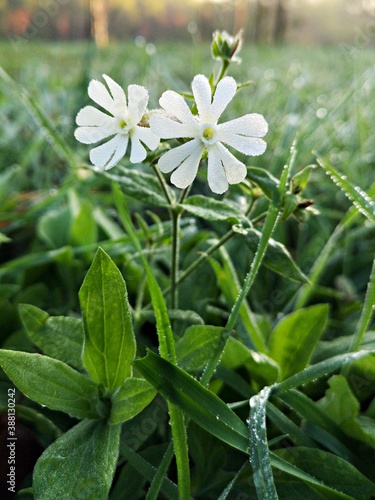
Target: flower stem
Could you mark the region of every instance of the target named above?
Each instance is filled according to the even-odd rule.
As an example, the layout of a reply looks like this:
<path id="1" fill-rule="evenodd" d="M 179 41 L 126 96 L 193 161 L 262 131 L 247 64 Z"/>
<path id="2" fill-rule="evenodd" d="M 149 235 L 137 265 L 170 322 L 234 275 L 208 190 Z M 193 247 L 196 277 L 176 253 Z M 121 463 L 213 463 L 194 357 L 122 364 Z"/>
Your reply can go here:
<path id="1" fill-rule="evenodd" d="M 155 163 L 151 166 L 153 167 L 164 194 L 167 201 L 170 205 L 174 205 L 174 201 L 173 199 L 170 191 L 164 177 Z"/>
<path id="2" fill-rule="evenodd" d="M 215 87 L 216 89 L 216 87 L 222 78 L 225 76 L 231 62 L 226 59 L 223 59 L 222 62 L 221 70 L 216 80 Z"/>
<path id="3" fill-rule="evenodd" d="M 179 260 L 179 229 L 180 213 L 178 209 L 173 209 L 175 210 L 171 210 L 172 224 L 172 246 L 171 250 L 172 254 L 171 263 L 171 308 L 174 309 L 178 308 L 178 282 Z"/>

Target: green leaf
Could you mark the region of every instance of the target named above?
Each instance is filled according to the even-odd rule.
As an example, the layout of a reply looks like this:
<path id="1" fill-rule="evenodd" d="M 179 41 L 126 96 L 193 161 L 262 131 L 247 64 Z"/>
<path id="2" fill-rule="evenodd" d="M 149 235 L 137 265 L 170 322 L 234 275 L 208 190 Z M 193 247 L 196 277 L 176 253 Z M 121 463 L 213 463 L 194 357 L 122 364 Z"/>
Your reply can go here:
<path id="1" fill-rule="evenodd" d="M 8 243 L 13 240 L 10 239 L 12 238 L 10 238 L 3 233 L 0 232 L 0 245 L 4 243 Z"/>
<path id="2" fill-rule="evenodd" d="M 358 415 L 360 409 L 360 405 L 358 401 L 355 397 L 345 377 L 341 375 L 333 375 L 328 381 L 329 388 L 327 390 L 324 398 L 319 401 L 320 406 L 322 406 L 327 414 L 336 422 L 340 425 L 347 420 Z"/>
<path id="3" fill-rule="evenodd" d="M 276 384 L 275 391 L 281 393 L 309 382 L 328 374 L 338 369 L 340 369 L 347 364 L 358 360 L 373 353 L 372 351 L 360 351 L 337 356 L 316 364 Z"/>
<path id="4" fill-rule="evenodd" d="M 138 378 L 128 378 L 118 390 L 112 395 L 112 407 L 109 421 L 114 424 L 121 423 L 132 418 L 144 409 L 153 399 L 157 393 L 155 389 L 146 380 Z"/>
<path id="5" fill-rule="evenodd" d="M 331 488 L 327 486 L 315 478 L 294 465 L 275 454 L 272 453 L 270 454 L 272 466 L 302 481 L 323 498 L 331 500 L 355 500 L 354 498 Z M 322 469 L 322 462 L 320 466 Z M 307 448 L 310 450 L 312 448 Z"/>
<path id="6" fill-rule="evenodd" d="M 69 195 L 70 207 L 72 215 L 72 221 L 69 233 L 69 242 L 74 246 L 90 245 L 97 241 L 98 234 L 97 225 L 94 216 L 94 208 L 88 199 L 80 199 L 75 191 L 70 191 Z"/>
<path id="7" fill-rule="evenodd" d="M 255 351 L 250 349 L 241 342 L 230 336 L 226 345 L 225 350 L 221 359 L 221 364 L 226 367 L 233 370 L 241 366 L 245 366 L 252 380 L 255 380 L 264 385 L 265 383 L 269 385 L 274 383 L 277 380 L 279 371 L 278 367 L 274 360 L 263 353 Z"/>
<path id="8" fill-rule="evenodd" d="M 189 371 L 197 370 L 206 365 L 218 345 L 219 342 L 225 334 L 225 330 L 221 327 L 205 325 L 195 325 L 190 327 L 186 330 L 184 336 L 176 343 L 176 353 L 178 365 L 182 368 Z"/>
<path id="9" fill-rule="evenodd" d="M 46 500 L 55 500 L 59 498 L 107 500 L 117 462 L 121 426 L 109 425 L 103 421 L 89 421 L 85 420 L 68 431 L 45 450 L 35 466 L 33 478 L 33 487 L 35 498 Z"/>
<path id="10" fill-rule="evenodd" d="M 103 170 L 99 171 L 95 170 L 95 172 L 120 184 L 123 192 L 129 196 L 143 202 L 147 205 L 150 206 L 150 205 L 164 207 L 168 205 L 168 204 L 155 175 L 148 174 L 134 169 L 127 169 L 126 167 L 116 167 L 120 170 L 122 175 L 115 175 Z"/>
<path id="11" fill-rule="evenodd" d="M 319 493 L 325 498 L 352 498 L 356 500 L 367 500 L 375 494 L 375 485 L 348 462 L 328 452 L 316 448 L 298 447 L 274 451 L 276 455 L 295 466 L 306 473 L 311 477 L 320 482 L 321 486 L 311 482 L 305 477 L 301 476 L 301 478 L 310 488 Z"/>
<path id="12" fill-rule="evenodd" d="M 62 207 L 56 209 L 50 210 L 41 216 L 37 225 L 37 231 L 39 238 L 47 244 L 49 248 L 58 249 L 67 245 L 69 241 L 69 234 L 71 223 L 71 211 L 66 207 Z"/>
<path id="13" fill-rule="evenodd" d="M 279 189 L 279 182 L 277 178 L 276 178 L 266 170 L 256 167 L 252 167 L 248 169 L 247 177 L 251 182 L 259 187 L 267 198 L 271 201 L 278 197 Z"/>
<path id="14" fill-rule="evenodd" d="M 317 158 L 319 165 L 328 173 L 335 184 L 339 186 L 344 193 L 353 203 L 356 208 L 368 219 L 375 224 L 375 203 L 367 193 L 357 186 L 355 186 L 347 180 L 346 176 L 343 176 L 321 158 Z"/>
<path id="15" fill-rule="evenodd" d="M 131 313 L 127 295 L 126 285 L 120 272 L 111 259 L 100 247 L 80 289 L 79 295 L 85 328 L 85 339 L 83 353 L 83 363 L 86 369 L 95 381 L 103 384 L 111 391 L 122 384 L 132 374 L 131 363 L 135 356 L 136 347 L 132 324 Z"/>
<path id="16" fill-rule="evenodd" d="M 263 261 L 264 266 L 277 273 L 291 280 L 303 283 L 307 283 L 308 279 L 298 266 L 285 246 L 272 238 L 270 238 L 266 252 Z M 252 252 L 255 252 L 259 244 L 261 233 L 254 228 L 249 228 L 243 236 L 247 245 Z"/>
<path id="17" fill-rule="evenodd" d="M 328 305 L 323 304 L 309 307 L 304 309 L 300 309 L 284 317 L 276 326 L 271 335 L 270 344 L 270 356 L 280 365 L 280 380 L 283 380 L 304 369 L 307 365 L 318 341 L 324 330 L 328 317 Z"/>
<path id="18" fill-rule="evenodd" d="M 186 199 L 184 203 L 180 206 L 190 213 L 209 221 L 225 221 L 233 223 L 237 223 L 245 218 L 240 209 L 236 206 L 227 201 L 218 200 L 200 195 L 195 195 Z"/>
<path id="19" fill-rule="evenodd" d="M 84 370 L 81 357 L 83 342 L 83 325 L 81 319 L 68 317 L 51 317 L 44 311 L 32 305 L 24 304 L 19 304 L 19 311 L 21 320 L 30 339 L 43 353 L 49 356 L 60 360 L 80 370 Z"/>
<path id="20" fill-rule="evenodd" d="M 62 362 L 39 354 L 32 354 L 19 351 L 0 350 L 0 364 L 13 383 L 29 398 L 51 409 L 65 412 L 74 417 L 81 418 L 97 418 L 100 410 L 100 402 L 98 394 L 97 385 L 85 375 L 81 374 Z"/>
<path id="21" fill-rule="evenodd" d="M 147 356 L 134 362 L 135 366 L 150 383 L 167 399 L 175 405 L 182 409 L 185 413 L 206 430 L 228 444 L 246 453 L 248 449 L 248 434 L 246 426 L 237 416 L 223 401 L 210 391 L 202 386 L 198 381 L 184 371 L 158 356 L 149 350 Z"/>
<path id="22" fill-rule="evenodd" d="M 254 476 L 253 478 L 257 493 L 258 498 L 266 498 L 270 500 L 277 500 L 278 496 L 274 482 L 270 460 L 267 440 L 266 421 L 266 406 L 273 387 L 265 387 L 260 393 L 250 399 L 249 435 L 250 437 L 250 460 L 252 467 Z"/>

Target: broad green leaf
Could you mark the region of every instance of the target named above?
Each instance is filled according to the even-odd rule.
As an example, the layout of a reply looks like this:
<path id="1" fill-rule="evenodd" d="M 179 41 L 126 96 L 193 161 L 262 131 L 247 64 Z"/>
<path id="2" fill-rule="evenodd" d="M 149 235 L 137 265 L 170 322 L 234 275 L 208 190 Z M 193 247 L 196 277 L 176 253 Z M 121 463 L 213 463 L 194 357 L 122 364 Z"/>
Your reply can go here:
<path id="1" fill-rule="evenodd" d="M 275 485 L 270 461 L 268 444 L 267 440 L 266 419 L 266 406 L 273 387 L 265 387 L 261 392 L 250 399 L 249 433 L 250 443 L 250 460 L 253 471 L 253 478 L 257 493 L 258 498 L 265 498 L 271 500 L 277 500 L 278 497 Z"/>
<path id="2" fill-rule="evenodd" d="M 32 305 L 26 304 L 20 304 L 19 309 L 21 320 L 31 341 L 45 354 L 49 356 L 60 360 L 80 370 L 84 370 L 81 357 L 83 342 L 83 325 L 81 319 L 61 316 L 57 317 L 50 317 L 48 313 Z"/>
<path id="3" fill-rule="evenodd" d="M 304 369 L 307 365 L 318 341 L 324 330 L 328 317 L 328 305 L 324 304 L 309 307 L 304 309 L 300 309 L 284 317 L 276 326 L 271 335 L 270 344 L 270 356 L 280 365 L 280 380 L 284 380 L 292 375 Z"/>
<path id="4" fill-rule="evenodd" d="M 13 383 L 29 398 L 51 409 L 62 411 L 74 417 L 81 418 L 97 418 L 99 413 L 102 409 L 98 394 L 97 385 L 86 376 L 76 371 L 64 363 L 46 356 L 16 351 L 0 350 L 0 364 Z"/>
<path id="5" fill-rule="evenodd" d="M 348 335 L 344 336 L 338 337 L 331 340 L 319 341 L 315 350 L 312 357 L 312 361 L 315 363 L 319 361 L 333 357 L 340 354 L 343 354 L 349 351 L 351 346 L 353 337 Z M 361 345 L 362 349 L 371 350 L 375 350 L 375 331 L 368 331 L 363 337 Z"/>
<path id="6" fill-rule="evenodd" d="M 88 199 L 82 199 L 73 191 L 69 192 L 70 209 L 72 214 L 72 220 L 69 235 L 69 242 L 74 246 L 79 246 L 92 244 L 97 241 L 98 233 L 97 225 L 94 216 L 94 208 Z"/>
<path id="7" fill-rule="evenodd" d="M 18 421 L 24 424 L 32 431 L 43 446 L 45 448 L 62 435 L 62 431 L 48 418 L 38 409 L 21 404 L 16 406 L 16 413 Z"/>
<path id="8" fill-rule="evenodd" d="M 259 187 L 267 198 L 272 201 L 278 196 L 279 190 L 279 181 L 266 170 L 256 167 L 252 167 L 248 169 L 247 178 L 253 183 Z"/>
<path id="9" fill-rule="evenodd" d="M 272 238 L 270 238 L 266 252 L 263 261 L 264 266 L 277 273 L 291 280 L 302 283 L 306 283 L 308 279 L 295 262 L 285 246 Z M 244 236 L 246 243 L 252 252 L 255 252 L 259 244 L 262 233 L 254 228 L 249 228 Z"/>
<path id="10" fill-rule="evenodd" d="M 59 249 L 69 244 L 69 234 L 72 218 L 69 208 L 65 207 L 54 209 L 52 209 L 42 215 L 38 221 L 37 228 L 38 237 L 47 244 L 50 249 Z"/>
<path id="11" fill-rule="evenodd" d="M 341 375 L 333 375 L 328 381 L 329 388 L 328 388 L 324 397 L 319 402 L 320 406 L 322 406 L 327 414 L 336 422 L 340 425 L 349 419 L 358 415 L 360 409 L 360 405 L 358 401 L 355 397 L 345 377 Z"/>
<path id="12" fill-rule="evenodd" d="M 46 500 L 54 500 L 58 498 L 107 500 L 117 462 L 121 425 L 110 425 L 101 420 L 91 421 L 84 420 L 71 429 L 47 448 L 37 462 L 34 470 L 33 481 L 33 487 L 35 498 Z"/>
<path id="13" fill-rule="evenodd" d="M 356 208 L 368 219 L 375 224 L 375 203 L 367 193 L 357 186 L 348 181 L 346 176 L 342 176 L 336 169 L 327 163 L 322 158 L 317 158 L 319 165 L 328 173 L 335 184 L 338 185 L 345 194 L 353 203 Z"/>
<path id="14" fill-rule="evenodd" d="M 181 339 L 176 344 L 176 353 L 178 365 L 185 370 L 191 371 L 199 369 L 206 365 L 216 348 L 220 340 L 225 334 L 225 330 L 221 327 L 205 325 L 195 325 L 188 328 Z"/>
<path id="15" fill-rule="evenodd" d="M 246 453 L 248 449 L 248 434 L 246 426 L 233 411 L 229 409 L 223 401 L 210 391 L 201 385 L 198 381 L 178 367 L 161 358 L 149 350 L 147 356 L 134 362 L 135 366 L 150 383 L 168 400 L 183 410 L 185 414 L 191 418 L 207 431 L 232 446 Z"/>
<path id="16" fill-rule="evenodd" d="M 326 392 L 325 397 L 320 400 L 319 403 L 330 418 L 339 424 L 346 434 L 359 440 L 364 442 L 373 447 L 375 446 L 375 420 L 363 416 L 359 416 L 360 410 L 360 405 L 346 379 L 343 375 L 334 375 L 328 380 L 329 388 Z"/>
<path id="17" fill-rule="evenodd" d="M 354 498 L 327 486 L 325 484 L 294 465 L 285 460 L 274 453 L 270 453 L 270 459 L 273 466 L 281 471 L 286 473 L 293 477 L 302 481 L 315 492 L 316 492 L 323 498 L 331 500 L 355 500 Z"/>
<path id="18" fill-rule="evenodd" d="M 143 379 L 137 378 L 128 378 L 118 390 L 112 395 L 112 404 L 111 413 L 109 421 L 114 424 L 121 423 L 132 418 L 144 409 L 153 399 L 156 395 L 156 391 L 150 383 Z"/>
<path id="19" fill-rule="evenodd" d="M 375 350 L 370 350 L 367 352 L 372 354 L 371 355 L 357 361 L 348 366 L 348 369 L 344 373 L 356 397 L 360 401 L 364 401 L 368 398 L 374 396 L 375 365 Z"/>
<path id="20" fill-rule="evenodd" d="M 275 390 L 279 393 L 281 393 L 302 385 L 315 379 L 329 374 L 336 370 L 341 368 L 347 364 L 358 360 L 373 353 L 370 351 L 358 351 L 358 352 L 341 355 L 316 364 L 282 381 L 275 385 Z"/>
<path id="21" fill-rule="evenodd" d="M 233 223 L 237 223 L 242 220 L 244 216 L 240 209 L 236 206 L 227 201 L 218 200 L 200 195 L 195 195 L 186 199 L 184 203 L 180 206 L 190 213 L 209 221 L 225 221 Z"/>
<path id="22" fill-rule="evenodd" d="M 249 373 L 250 378 L 259 382 L 264 386 L 264 382 L 269 385 L 274 383 L 278 377 L 279 369 L 275 361 L 265 354 L 250 349 L 241 342 L 230 336 L 226 345 L 225 350 L 221 359 L 221 364 L 230 369 L 236 369 L 241 366 L 245 366 Z"/>
<path id="23" fill-rule="evenodd" d="M 107 254 L 100 247 L 80 289 L 79 295 L 84 323 L 85 335 L 83 354 L 83 363 L 86 369 L 95 381 L 103 384 L 111 391 L 120 386 L 132 374 L 131 363 L 134 358 L 136 349 L 132 323 L 130 307 L 128 302 L 126 286 L 121 273 Z"/>
<path id="24" fill-rule="evenodd" d="M 303 471 L 316 480 L 322 485 L 315 484 L 302 476 L 301 479 L 311 488 L 318 493 L 321 493 L 324 498 L 352 498 L 356 500 L 367 500 L 375 494 L 375 484 L 358 471 L 355 467 L 343 459 L 323 450 L 304 447 L 297 447 L 288 449 L 278 450 L 273 453 L 279 457 Z"/>
<path id="25" fill-rule="evenodd" d="M 95 172 L 120 184 L 123 192 L 129 196 L 143 202 L 147 205 L 166 207 L 168 204 L 156 176 L 142 172 L 138 169 L 130 169 L 123 167 L 116 167 L 121 171 L 121 175 L 116 175 L 102 170 L 98 173 L 95 169 Z"/>

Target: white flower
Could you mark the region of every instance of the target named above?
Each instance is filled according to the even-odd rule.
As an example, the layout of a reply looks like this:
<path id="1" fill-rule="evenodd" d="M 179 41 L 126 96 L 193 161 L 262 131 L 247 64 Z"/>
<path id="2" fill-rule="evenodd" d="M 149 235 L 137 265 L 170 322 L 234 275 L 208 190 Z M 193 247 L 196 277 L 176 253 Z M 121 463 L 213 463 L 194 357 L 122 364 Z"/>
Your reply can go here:
<path id="1" fill-rule="evenodd" d="M 150 126 L 152 131 L 163 139 L 182 138 L 191 138 L 193 139 L 169 151 L 160 158 L 158 165 L 163 173 L 173 172 L 171 176 L 171 182 L 178 187 L 183 189 L 190 185 L 196 177 L 202 155 L 206 149 L 208 153 L 208 184 L 212 191 L 219 194 L 224 193 L 228 188 L 228 184 L 235 184 L 243 181 L 246 176 L 247 170 L 245 165 L 233 156 L 223 143 L 228 145 L 244 154 L 253 156 L 262 154 L 266 148 L 266 144 L 261 138 L 267 133 L 268 127 L 267 123 L 262 115 L 253 113 L 221 124 L 217 124 L 219 118 L 236 93 L 237 85 L 233 77 L 224 77 L 218 84 L 213 98 L 208 79 L 202 75 L 196 75 L 192 83 L 192 88 L 198 112 L 197 116 L 193 115 L 182 96 L 172 91 L 165 91 L 159 101 L 161 107 L 166 111 L 168 115 L 154 114 L 150 119 Z"/>
<path id="2" fill-rule="evenodd" d="M 90 160 L 96 166 L 109 169 L 116 165 L 125 155 L 130 137 L 131 147 L 130 162 L 135 163 L 142 162 L 148 154 L 142 143 L 152 150 L 156 149 L 161 140 L 149 128 L 139 125 L 146 110 L 148 102 L 148 90 L 140 85 L 128 85 L 128 104 L 123 89 L 107 75 L 103 75 L 110 91 L 108 91 L 104 84 L 96 80 L 91 81 L 88 88 L 88 93 L 91 99 L 110 114 L 105 113 L 91 106 L 87 106 L 80 110 L 76 118 L 76 122 L 79 127 L 75 130 L 75 136 L 78 141 L 87 144 L 95 143 L 113 135 L 110 140 L 96 147 L 90 151 Z"/>

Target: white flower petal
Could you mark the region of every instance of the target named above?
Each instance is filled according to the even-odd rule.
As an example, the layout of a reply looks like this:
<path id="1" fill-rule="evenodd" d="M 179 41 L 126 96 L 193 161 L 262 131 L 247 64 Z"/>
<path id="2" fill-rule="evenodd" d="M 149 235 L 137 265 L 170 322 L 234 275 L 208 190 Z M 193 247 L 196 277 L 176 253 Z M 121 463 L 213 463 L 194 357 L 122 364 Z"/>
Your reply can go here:
<path id="1" fill-rule="evenodd" d="M 188 142 L 169 151 L 162 156 L 157 164 L 162 173 L 168 173 L 172 171 L 181 165 L 190 155 L 202 157 L 201 156 L 204 150 L 204 145 L 197 139 Z"/>
<path id="2" fill-rule="evenodd" d="M 135 137 L 142 141 L 151 151 L 155 150 L 158 146 L 160 142 L 160 139 L 158 135 L 154 133 L 151 129 L 147 127 L 137 126 L 134 131 L 132 135 L 132 139 Z"/>
<path id="3" fill-rule="evenodd" d="M 104 85 L 104 84 L 96 80 L 92 80 L 89 84 L 88 89 L 88 94 L 91 99 L 100 106 L 108 111 L 112 114 L 115 114 L 116 110 L 116 107 L 112 98 L 108 91 Z"/>
<path id="4" fill-rule="evenodd" d="M 225 172 L 226 178 L 229 184 L 236 184 L 243 181 L 247 175 L 247 171 L 246 166 L 230 153 L 228 149 L 223 146 L 219 141 L 216 145 L 219 152 L 222 164 Z"/>
<path id="5" fill-rule="evenodd" d="M 210 109 L 210 116 L 215 124 L 219 118 L 231 100 L 232 100 L 236 93 L 237 87 L 236 81 L 232 77 L 224 77 L 218 84 L 214 96 Z"/>
<path id="6" fill-rule="evenodd" d="M 228 183 L 223 166 L 219 148 L 218 148 L 216 144 L 208 148 L 208 183 L 211 190 L 215 193 L 219 194 L 223 194 L 228 188 Z"/>
<path id="7" fill-rule="evenodd" d="M 106 170 L 111 168 L 118 163 L 125 154 L 127 148 L 129 137 L 119 134 L 107 142 L 95 148 L 90 151 L 90 159 L 93 164 L 100 167 L 104 167 Z"/>
<path id="8" fill-rule="evenodd" d="M 196 126 L 197 122 L 190 110 L 189 106 L 187 104 L 182 96 L 177 93 L 173 91 L 165 91 L 159 100 L 159 105 L 171 115 L 175 117 L 182 123 L 186 125 L 194 128 Z"/>
<path id="9" fill-rule="evenodd" d="M 201 122 L 215 123 L 211 119 L 211 108 L 212 94 L 210 85 L 208 79 L 203 75 L 196 75 L 193 80 L 192 85 L 192 89 Z"/>
<path id="10" fill-rule="evenodd" d="M 77 125 L 82 126 L 107 126 L 113 122 L 113 117 L 110 116 L 97 109 L 92 106 L 86 106 L 77 113 L 76 120 Z"/>
<path id="11" fill-rule="evenodd" d="M 175 186 L 181 189 L 185 189 L 193 182 L 196 177 L 202 154 L 200 148 L 196 148 L 180 165 L 172 174 L 170 180 Z"/>
<path id="12" fill-rule="evenodd" d="M 156 114 L 156 113 L 151 116 L 149 121 L 150 125 L 152 131 L 161 138 L 165 139 L 178 138 L 182 138 L 195 137 L 197 134 L 195 127 L 178 122 L 161 114 Z"/>
<path id="13" fill-rule="evenodd" d="M 160 140 L 149 128 L 143 127 L 136 127 L 133 131 L 131 135 L 131 150 L 130 161 L 133 163 L 138 163 L 143 162 L 147 155 L 147 152 L 145 148 L 141 143 L 142 142 L 144 143 L 152 150 L 156 149 L 160 141 Z"/>
<path id="14" fill-rule="evenodd" d="M 112 95 L 114 103 L 114 106 L 117 112 L 122 112 L 126 109 L 127 105 L 126 98 L 124 91 L 115 81 L 108 76 L 104 74 L 103 73 L 103 78 L 104 78 L 109 88 L 110 92 Z"/>
<path id="15" fill-rule="evenodd" d="M 252 113 L 230 121 L 218 125 L 218 129 L 228 132 L 234 133 L 240 135 L 256 137 L 263 137 L 267 133 L 268 129 L 268 125 L 266 121 L 262 115 L 256 113 Z"/>
<path id="16" fill-rule="evenodd" d="M 129 115 L 134 125 L 138 124 L 142 118 L 145 113 L 147 107 L 149 96 L 147 89 L 145 87 L 138 85 L 128 85 L 128 107 Z"/>
<path id="17" fill-rule="evenodd" d="M 224 131 L 222 129 L 218 131 L 218 136 L 220 141 L 225 143 L 242 153 L 248 155 L 253 156 L 257 156 L 263 154 L 266 149 L 266 143 L 262 139 L 254 137 L 250 137 L 239 135 L 232 133 Z"/>
<path id="18" fill-rule="evenodd" d="M 140 163 L 144 161 L 147 155 L 147 152 L 145 148 L 140 141 L 138 137 L 133 136 L 131 140 L 131 148 L 130 161 L 133 163 Z"/>
<path id="19" fill-rule="evenodd" d="M 90 144 L 95 143 L 109 136 L 114 135 L 115 132 L 110 128 L 106 126 L 101 127 L 91 126 L 86 126 L 82 127 L 78 127 L 74 133 L 76 139 L 80 142 L 86 144 Z"/>

